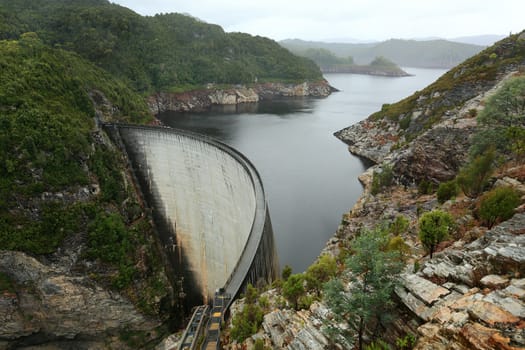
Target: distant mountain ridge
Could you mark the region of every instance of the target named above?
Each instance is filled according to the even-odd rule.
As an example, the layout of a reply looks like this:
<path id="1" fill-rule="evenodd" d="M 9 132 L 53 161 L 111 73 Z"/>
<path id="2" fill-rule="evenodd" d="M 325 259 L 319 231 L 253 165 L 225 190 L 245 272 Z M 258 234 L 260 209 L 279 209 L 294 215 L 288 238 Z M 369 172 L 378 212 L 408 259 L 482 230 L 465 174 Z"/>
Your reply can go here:
<path id="1" fill-rule="evenodd" d="M 284 47 L 295 53 L 311 48 L 321 48 L 333 52 L 336 56 L 348 58 L 350 55 L 357 64 L 366 64 L 372 61 L 376 57 L 382 56 L 392 61 L 398 65 L 404 67 L 439 68 L 450 68 L 458 64 L 483 50 L 485 46 L 454 42 L 440 39 L 436 40 L 428 40 L 422 41 L 414 40 L 392 39 L 377 43 L 349 44 L 351 43 L 331 43 L 311 41 L 305 41 L 297 39 L 289 39 L 278 42 Z"/>
<path id="2" fill-rule="evenodd" d="M 447 40 L 455 42 L 471 44 L 476 45 L 488 46 L 492 45 L 496 42 L 501 40 L 506 37 L 504 36 L 506 35 L 485 34 L 487 35 L 466 36 L 451 38 L 447 39 Z"/>

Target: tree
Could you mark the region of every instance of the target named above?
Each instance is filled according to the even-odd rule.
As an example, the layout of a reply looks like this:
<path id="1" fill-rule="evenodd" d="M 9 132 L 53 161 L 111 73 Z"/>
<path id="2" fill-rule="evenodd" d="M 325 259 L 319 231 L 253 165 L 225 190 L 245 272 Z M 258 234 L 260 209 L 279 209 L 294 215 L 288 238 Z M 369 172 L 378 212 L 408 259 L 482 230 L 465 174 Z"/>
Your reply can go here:
<path id="1" fill-rule="evenodd" d="M 487 193 L 482 197 L 478 211 L 478 215 L 484 222 L 488 228 L 492 228 L 494 224 L 508 219 L 512 217 L 514 213 L 514 209 L 520 204 L 520 196 L 510 187 L 499 187 Z"/>
<path id="2" fill-rule="evenodd" d="M 331 278 L 335 276 L 337 269 L 337 264 L 334 257 L 327 254 L 323 254 L 318 260 L 317 262 L 307 268 L 304 276 L 306 283 L 307 289 L 315 291 L 319 297 L 319 295 L 323 284 Z"/>
<path id="3" fill-rule="evenodd" d="M 444 240 L 448 236 L 454 225 L 454 221 L 452 217 L 449 213 L 439 210 L 435 210 L 423 214 L 419 220 L 419 237 L 423 245 L 430 253 L 430 258 L 432 258 L 433 253 L 438 243 Z"/>
<path id="4" fill-rule="evenodd" d="M 286 281 L 282 286 L 282 290 L 283 296 L 291 302 L 296 310 L 298 309 L 298 302 L 299 298 L 305 294 L 304 283 L 304 276 L 301 274 L 292 274 Z"/>
<path id="5" fill-rule="evenodd" d="M 486 101 L 484 110 L 480 113 L 478 121 L 482 124 L 488 126 L 492 126 L 497 125 L 507 127 L 521 127 L 525 126 L 525 77 L 516 77 L 509 80 L 492 96 Z"/>
<path id="6" fill-rule="evenodd" d="M 358 343 L 358 349 L 363 349 L 363 336 L 366 331 L 370 331 L 376 336 L 382 324 L 388 320 L 388 309 L 392 307 L 394 303 L 391 296 L 397 281 L 397 278 L 403 267 L 397 252 L 387 251 L 388 237 L 383 231 L 377 229 L 373 231 L 365 231 L 355 238 L 351 246 L 352 254 L 345 262 L 346 267 L 345 271 L 349 278 L 348 291 L 346 291 L 341 278 L 335 278 L 325 284 L 325 299 L 334 314 L 335 322 L 345 322 L 357 333 Z M 337 329 L 341 332 L 346 332 L 340 328 L 333 328 L 331 330 Z"/>
<path id="7" fill-rule="evenodd" d="M 520 160 L 525 152 L 525 133 L 523 130 L 525 126 L 525 77 L 521 76 L 510 79 L 492 96 L 486 101 L 484 110 L 479 114 L 478 121 L 482 128 L 474 137 L 472 150 L 473 154 L 482 154 L 488 147 L 495 146 L 498 151 L 502 153 L 514 153 Z"/>
<path id="8" fill-rule="evenodd" d="M 495 150 L 491 148 L 485 152 L 485 153 L 474 158 L 471 162 L 461 169 L 456 178 L 457 183 L 465 195 L 474 198 L 484 191 L 483 190 L 486 185 L 493 170 L 493 164 L 496 158 Z"/>
<path id="9" fill-rule="evenodd" d="M 394 235 L 397 236 L 407 231 L 409 227 L 410 222 L 409 221 L 404 215 L 398 215 L 394 221 L 390 223 L 389 227 L 389 231 Z"/>
<path id="10" fill-rule="evenodd" d="M 392 184 L 394 178 L 393 173 L 392 166 L 387 164 L 383 164 L 380 171 L 375 171 L 374 169 L 372 182 L 370 192 L 371 190 L 371 194 L 376 195 L 384 189 Z"/>
<path id="11" fill-rule="evenodd" d="M 457 182 L 455 180 L 451 180 L 451 181 L 444 182 L 440 183 L 440 184 L 437 191 L 437 198 L 439 203 L 443 203 L 448 200 L 458 195 L 459 189 Z"/>
<path id="12" fill-rule="evenodd" d="M 291 266 L 287 265 L 285 265 L 282 271 L 282 272 L 281 276 L 283 281 L 286 281 L 292 274 L 292 270 Z"/>
<path id="13" fill-rule="evenodd" d="M 256 288 L 249 284 L 246 291 L 244 308 L 240 312 L 233 317 L 231 335 L 236 341 L 241 342 L 253 334 L 257 333 L 263 319 L 263 312 L 261 308 L 257 303 L 257 298 L 258 292 Z"/>

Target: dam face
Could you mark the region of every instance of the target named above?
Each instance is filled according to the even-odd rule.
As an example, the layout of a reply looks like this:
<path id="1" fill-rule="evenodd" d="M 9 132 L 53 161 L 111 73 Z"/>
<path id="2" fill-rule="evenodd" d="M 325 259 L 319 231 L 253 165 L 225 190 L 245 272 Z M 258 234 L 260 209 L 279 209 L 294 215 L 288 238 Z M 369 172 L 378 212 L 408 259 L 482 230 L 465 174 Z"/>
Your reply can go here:
<path id="1" fill-rule="evenodd" d="M 278 263 L 274 247 L 273 234 L 262 183 L 256 170 L 246 158 L 228 146 L 203 136 L 168 128 L 114 125 L 106 127 L 126 153 L 149 206 L 165 248 L 170 254 L 178 272 L 177 280 L 183 280 L 185 292 L 200 294 L 205 301 L 220 287 L 235 296 L 249 283 L 255 284 L 262 280 L 268 283 L 278 276 Z"/>

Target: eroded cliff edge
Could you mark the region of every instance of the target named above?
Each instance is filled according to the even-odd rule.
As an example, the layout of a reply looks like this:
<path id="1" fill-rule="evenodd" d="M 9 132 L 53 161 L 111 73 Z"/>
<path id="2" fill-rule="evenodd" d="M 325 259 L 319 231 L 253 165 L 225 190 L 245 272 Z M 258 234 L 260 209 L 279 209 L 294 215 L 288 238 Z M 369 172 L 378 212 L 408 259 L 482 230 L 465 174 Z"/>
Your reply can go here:
<path id="1" fill-rule="evenodd" d="M 150 96 L 147 100 L 150 111 L 155 114 L 167 111 L 181 112 L 194 111 L 204 111 L 215 105 L 233 105 L 245 103 L 254 103 L 264 100 L 280 97 L 325 97 L 336 90 L 328 84 L 327 80 L 322 80 L 317 82 L 289 83 L 263 83 L 251 85 L 240 85 L 229 88 L 220 88 L 211 84 L 205 89 L 179 93 L 167 93 L 163 92 Z"/>

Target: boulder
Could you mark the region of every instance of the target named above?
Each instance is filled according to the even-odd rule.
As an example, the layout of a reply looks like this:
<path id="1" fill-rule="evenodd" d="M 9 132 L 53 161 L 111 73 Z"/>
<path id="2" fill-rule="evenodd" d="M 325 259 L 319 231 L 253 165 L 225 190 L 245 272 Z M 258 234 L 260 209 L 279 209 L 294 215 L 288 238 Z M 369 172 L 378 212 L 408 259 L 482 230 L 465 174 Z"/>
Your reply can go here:
<path id="1" fill-rule="evenodd" d="M 483 277 L 480 281 L 481 285 L 493 289 L 501 289 L 506 287 L 509 283 L 509 279 L 502 276 L 496 275 L 488 275 Z"/>

